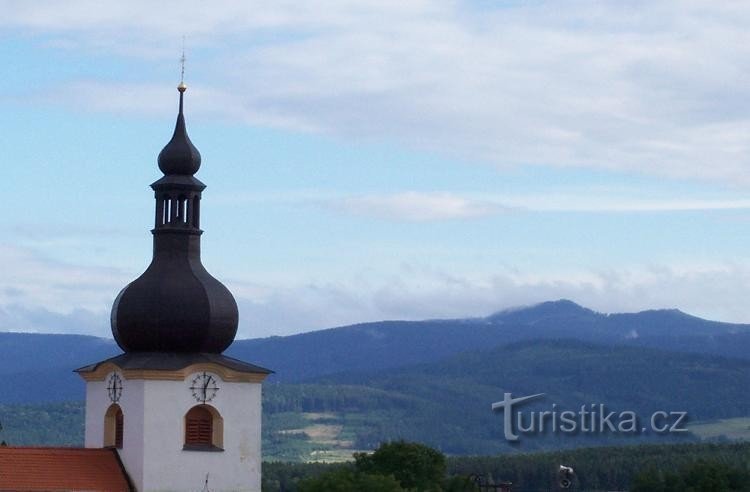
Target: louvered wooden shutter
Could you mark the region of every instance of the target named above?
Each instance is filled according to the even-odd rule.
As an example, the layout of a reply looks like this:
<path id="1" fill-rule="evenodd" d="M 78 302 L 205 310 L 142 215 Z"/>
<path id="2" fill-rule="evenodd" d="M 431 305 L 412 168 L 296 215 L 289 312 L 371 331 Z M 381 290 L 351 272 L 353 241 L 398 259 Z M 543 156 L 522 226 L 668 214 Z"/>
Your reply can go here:
<path id="1" fill-rule="evenodd" d="M 200 407 L 195 407 L 190 410 L 186 416 L 186 428 L 185 443 L 189 445 L 206 445 L 208 446 L 212 444 L 213 422 L 212 416 L 208 410 Z"/>
<path id="2" fill-rule="evenodd" d="M 115 418 L 115 447 L 121 449 L 123 446 L 123 432 L 124 422 L 122 410 L 118 409 Z"/>

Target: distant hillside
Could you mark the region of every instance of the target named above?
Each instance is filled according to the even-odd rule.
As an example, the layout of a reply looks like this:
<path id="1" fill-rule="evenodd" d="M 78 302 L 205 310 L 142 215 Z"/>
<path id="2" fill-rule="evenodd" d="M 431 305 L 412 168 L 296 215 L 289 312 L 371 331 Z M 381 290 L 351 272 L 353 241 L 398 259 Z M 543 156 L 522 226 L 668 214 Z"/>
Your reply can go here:
<path id="1" fill-rule="evenodd" d="M 750 415 L 750 361 L 699 355 L 679 354 L 635 347 L 600 346 L 572 340 L 550 340 L 541 342 L 521 342 L 504 347 L 461 354 L 442 361 L 368 373 L 353 372 L 324 376 L 313 382 L 301 384 L 268 383 L 264 385 L 263 447 L 267 459 L 299 460 L 348 458 L 354 450 L 373 449 L 381 441 L 400 438 L 428 443 L 451 455 L 488 454 L 599 445 L 608 445 L 697 440 L 693 435 L 669 436 L 631 435 L 523 436 L 521 446 L 511 446 L 503 438 L 502 416 L 489 410 L 491 403 L 500 399 L 506 391 L 518 396 L 546 392 L 545 398 L 525 409 L 547 410 L 555 403 L 559 409 L 577 410 L 583 404 L 604 403 L 610 411 L 632 410 L 647 419 L 654 410 L 687 411 L 692 421 L 706 421 Z M 14 407 L 0 405 L 0 419 L 15 442 L 33 443 L 42 438 L 58 443 L 61 435 L 75 438 L 70 431 L 81 428 L 68 422 L 81 410 L 80 405 L 58 408 L 54 406 Z M 49 414 L 48 419 L 35 416 Z"/>
<path id="2" fill-rule="evenodd" d="M 10 405 L 0 404 L 0 440 L 12 445 L 82 446 L 84 442 L 84 402 L 65 402 L 63 403 L 50 403 L 31 405 Z"/>
<path id="3" fill-rule="evenodd" d="M 89 361 L 108 357 L 120 351 L 114 340 L 82 335 L 18 333 L 0 331 L 0 348 L 2 352 L 0 359 L 0 374 L 5 374 L 34 370 L 65 367 L 76 368 Z"/>
<path id="4" fill-rule="evenodd" d="M 321 376 L 343 372 L 375 371 L 437 361 L 463 352 L 488 349 L 526 340 L 576 339 L 585 342 L 610 345 L 641 346 L 673 351 L 711 354 L 750 359 L 750 325 L 730 324 L 704 320 L 675 310 L 646 311 L 632 314 L 601 314 L 564 300 L 504 311 L 484 318 L 414 321 L 387 321 L 354 325 L 289 336 L 236 341 L 227 351 L 229 355 L 276 370 L 270 381 L 291 382 L 312 381 Z M 0 343 L 4 356 L 0 361 L 0 403 L 13 403 L 78 400 L 83 398 L 83 383 L 71 372 L 74 368 L 117 354 L 119 350 L 112 340 L 73 335 L 37 335 L 17 333 L 0 333 Z"/>
<path id="5" fill-rule="evenodd" d="M 276 380 L 288 382 L 311 380 L 322 375 L 345 371 L 370 371 L 435 361 L 461 352 L 496 347 L 524 340 L 575 339 L 592 343 L 650 347 L 665 350 L 702 353 L 750 359 L 750 325 L 743 325 L 708 321 L 674 310 L 645 311 L 633 314 L 602 314 L 582 307 L 570 301 L 562 300 L 528 307 L 503 311 L 485 318 L 414 321 L 387 321 L 361 324 L 289 336 L 236 341 L 229 349 L 228 354 L 277 370 Z"/>
<path id="6" fill-rule="evenodd" d="M 523 342 L 489 350 L 468 352 L 439 362 L 372 373 L 348 373 L 322 377 L 314 384 L 268 386 L 265 406 L 270 422 L 285 411 L 297 419 L 291 427 L 300 426 L 298 414 L 312 413 L 307 426 L 340 428 L 340 436 L 354 436 L 351 448 L 372 448 L 383 440 L 401 438 L 425 442 L 451 454 L 489 454 L 512 450 L 503 438 L 502 419 L 490 411 L 490 403 L 501 399 L 505 391 L 517 396 L 545 393 L 545 399 L 526 408 L 548 410 L 554 402 L 560 409 L 578 410 L 583 404 L 604 403 L 611 410 L 631 410 L 647 418 L 655 411 L 687 411 L 691 420 L 709 420 L 750 415 L 750 361 L 673 353 L 634 347 L 599 346 L 572 340 Z M 613 436 L 583 435 L 577 437 L 541 436 L 528 438 L 519 449 L 526 450 L 599 444 L 632 443 L 642 439 L 667 440 L 669 436 Z M 280 437 L 293 438 L 276 425 Z M 327 415 L 321 420 L 316 416 Z"/>
<path id="7" fill-rule="evenodd" d="M 90 362 L 107 358 L 121 352 L 113 340 L 79 335 L 12 333 L 0 332 L 0 403 L 27 403 L 82 400 L 84 396 L 84 385 L 80 377 L 72 372 L 76 368 L 80 367 Z"/>

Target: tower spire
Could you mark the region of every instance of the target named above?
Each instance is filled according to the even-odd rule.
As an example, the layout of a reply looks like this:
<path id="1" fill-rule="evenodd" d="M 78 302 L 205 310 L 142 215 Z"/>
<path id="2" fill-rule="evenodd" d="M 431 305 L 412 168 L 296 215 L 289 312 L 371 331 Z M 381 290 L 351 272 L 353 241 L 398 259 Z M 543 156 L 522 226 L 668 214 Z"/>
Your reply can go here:
<path id="1" fill-rule="evenodd" d="M 180 72 L 180 82 L 177 88 L 181 95 L 180 98 L 180 108 L 179 112 L 182 113 L 183 107 L 182 103 L 183 99 L 182 94 L 187 90 L 187 86 L 184 82 L 185 64 L 186 60 L 185 51 L 185 36 L 183 36 L 182 41 L 182 51 L 180 59 L 180 63 L 181 67 Z"/>
<path id="2" fill-rule="evenodd" d="M 183 110 L 185 83 L 181 81 L 179 87 L 179 110 L 173 136 L 158 156 L 158 165 L 164 176 L 152 184 L 156 200 L 153 255 L 152 262 L 143 275 L 124 288 L 115 301 L 112 312 L 112 329 L 115 340 L 125 352 L 199 352 L 220 353 L 230 345 L 236 333 L 238 321 L 237 305 L 230 291 L 204 269 L 200 257 L 200 201 L 205 185 L 194 176 L 201 164 L 201 156 L 188 137 Z"/>
<path id="3" fill-rule="evenodd" d="M 187 175 L 191 176 L 199 170 L 201 162 L 201 156 L 198 150 L 192 143 L 187 133 L 184 114 L 184 95 L 187 88 L 186 85 L 181 83 L 178 87 L 179 95 L 179 108 L 174 132 L 171 139 L 159 154 L 158 159 L 158 164 L 161 171 L 166 175 Z"/>

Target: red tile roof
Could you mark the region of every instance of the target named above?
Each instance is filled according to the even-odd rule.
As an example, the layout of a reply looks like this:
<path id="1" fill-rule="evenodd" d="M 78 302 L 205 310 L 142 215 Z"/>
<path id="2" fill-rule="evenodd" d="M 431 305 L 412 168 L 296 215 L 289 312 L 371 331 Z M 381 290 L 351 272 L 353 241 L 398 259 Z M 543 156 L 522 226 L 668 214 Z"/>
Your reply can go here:
<path id="1" fill-rule="evenodd" d="M 114 449 L 102 448 L 0 447 L 0 491 L 77 491 L 122 492 L 131 490 L 126 474 Z"/>

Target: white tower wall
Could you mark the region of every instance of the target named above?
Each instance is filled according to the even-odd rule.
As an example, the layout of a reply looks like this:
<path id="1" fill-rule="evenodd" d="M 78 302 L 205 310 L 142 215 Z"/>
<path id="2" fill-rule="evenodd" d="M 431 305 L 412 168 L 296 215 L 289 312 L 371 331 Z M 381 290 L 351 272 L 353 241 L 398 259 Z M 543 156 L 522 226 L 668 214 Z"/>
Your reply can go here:
<path id="1" fill-rule="evenodd" d="M 164 379 L 159 379 L 158 371 L 129 375 L 118 372 L 122 378 L 122 392 L 118 403 L 123 413 L 123 445 L 119 452 L 122 462 L 138 492 L 165 491 L 201 491 L 208 475 L 208 489 L 213 492 L 228 491 L 261 491 L 261 382 L 237 381 L 227 381 L 217 372 L 203 368 L 194 371 L 184 371 L 184 377 L 176 381 L 173 371 L 163 372 Z M 205 370 L 217 380 L 219 389 L 212 401 L 205 403 L 218 411 L 223 420 L 223 450 L 184 450 L 185 434 L 185 414 L 193 407 L 202 403 L 194 397 L 190 388 L 194 375 Z M 111 367 L 103 380 L 88 380 L 86 387 L 86 420 L 85 447 L 102 447 L 104 443 L 105 414 L 111 403 L 107 389 L 107 379 L 112 372 Z"/>

